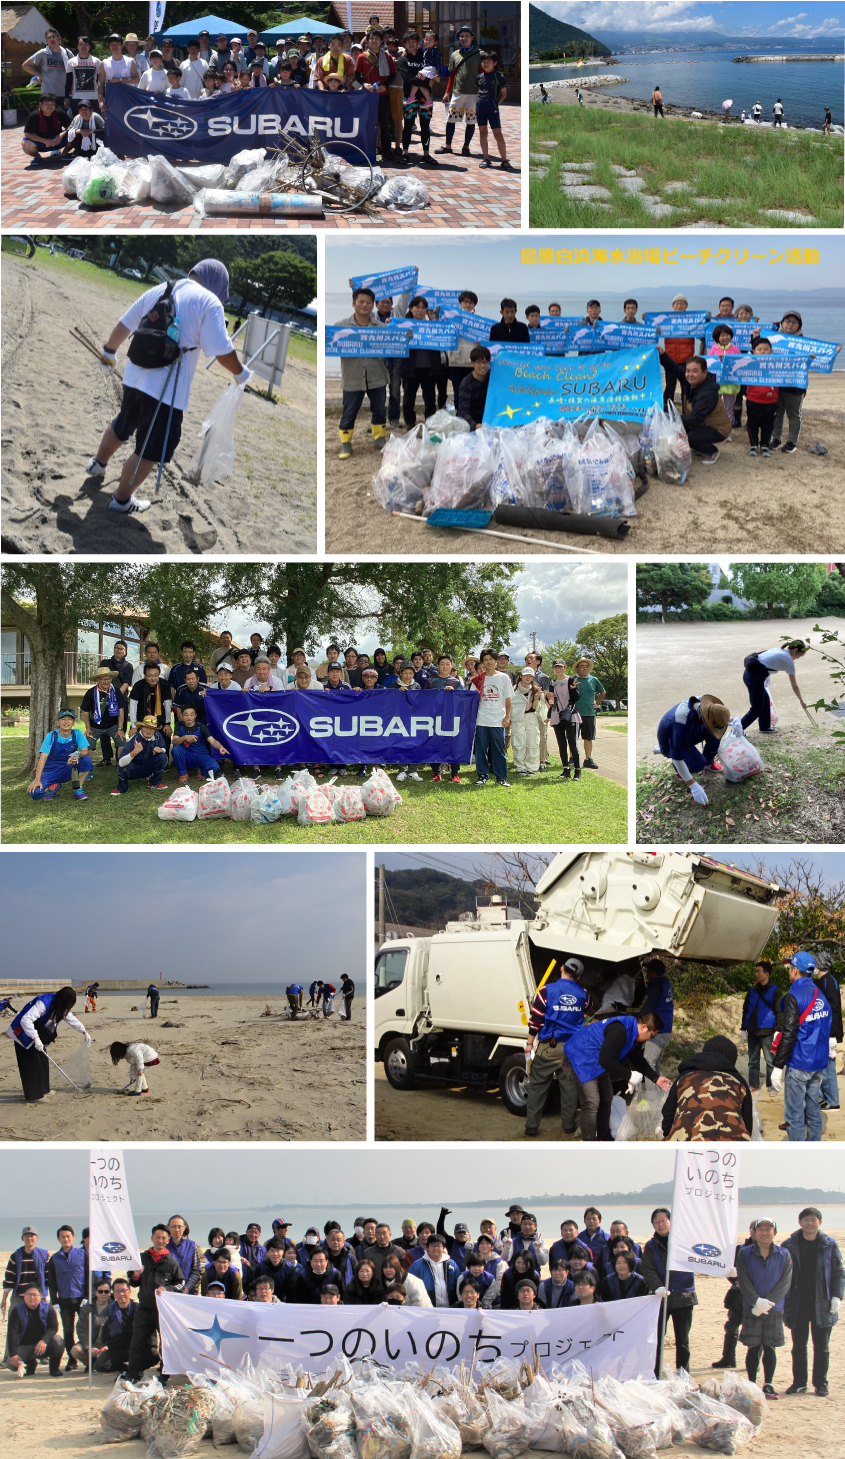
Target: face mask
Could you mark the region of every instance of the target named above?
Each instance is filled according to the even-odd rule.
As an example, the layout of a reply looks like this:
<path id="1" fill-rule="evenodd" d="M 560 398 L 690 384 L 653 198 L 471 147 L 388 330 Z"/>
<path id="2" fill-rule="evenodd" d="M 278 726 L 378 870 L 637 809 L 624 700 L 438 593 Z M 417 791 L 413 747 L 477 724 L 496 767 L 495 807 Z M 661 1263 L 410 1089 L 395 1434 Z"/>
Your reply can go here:
<path id="1" fill-rule="evenodd" d="M 318 1238 L 314 1234 L 306 1236 L 304 1244 L 311 1247 L 318 1245 Z"/>
<path id="2" fill-rule="evenodd" d="M 355 1225 L 354 1230 L 355 1235 L 360 1239 L 363 1235 L 363 1226 L 359 1225 Z"/>

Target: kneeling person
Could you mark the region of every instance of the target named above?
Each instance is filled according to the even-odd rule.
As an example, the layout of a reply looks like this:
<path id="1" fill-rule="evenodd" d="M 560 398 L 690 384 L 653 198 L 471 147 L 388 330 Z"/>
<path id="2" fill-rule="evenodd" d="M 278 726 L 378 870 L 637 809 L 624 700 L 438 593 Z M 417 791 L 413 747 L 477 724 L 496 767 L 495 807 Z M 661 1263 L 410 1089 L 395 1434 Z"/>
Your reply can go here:
<path id="1" fill-rule="evenodd" d="M 73 793 L 77 800 L 88 800 L 83 785 L 94 768 L 85 735 L 74 727 L 76 716 L 71 709 L 60 709 L 57 718 L 57 728 L 47 735 L 41 745 L 34 778 L 27 787 L 27 791 L 33 800 L 54 800 L 61 784 L 69 780 L 73 782 Z"/>
<path id="2" fill-rule="evenodd" d="M 15 1372 L 22 1368 L 28 1376 L 35 1375 L 39 1361 L 48 1361 L 50 1376 L 59 1376 L 64 1343 L 58 1335 L 58 1310 L 43 1298 L 39 1285 L 33 1282 L 21 1292 L 22 1299 L 10 1312 L 8 1328 L 8 1366 Z"/>
<path id="3" fill-rule="evenodd" d="M 147 715 L 136 726 L 135 733 L 128 739 L 118 760 L 118 783 L 111 795 L 125 794 L 129 788 L 129 782 L 134 779 L 147 778 L 150 789 L 165 789 L 161 776 L 167 762 L 167 753 L 163 736 L 156 727 L 156 717 Z"/>
<path id="4" fill-rule="evenodd" d="M 172 740 L 172 757 L 179 774 L 180 785 L 187 783 L 189 769 L 194 768 L 205 774 L 218 774 L 221 761 L 230 755 L 228 749 L 212 735 L 207 725 L 197 720 L 197 712 L 193 707 L 186 706 L 181 710 L 182 718 L 178 733 L 174 733 Z"/>

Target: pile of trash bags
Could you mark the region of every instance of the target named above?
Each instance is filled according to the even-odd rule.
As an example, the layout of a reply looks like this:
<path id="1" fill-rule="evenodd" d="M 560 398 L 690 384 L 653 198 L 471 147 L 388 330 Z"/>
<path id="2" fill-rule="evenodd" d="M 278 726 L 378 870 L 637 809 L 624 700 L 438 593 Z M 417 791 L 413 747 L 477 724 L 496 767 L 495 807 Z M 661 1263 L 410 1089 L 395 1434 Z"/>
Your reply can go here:
<path id="1" fill-rule="evenodd" d="M 282 783 L 260 786 L 254 779 L 242 776 L 230 785 L 224 776 L 210 776 L 197 792 L 184 785 L 177 787 L 157 809 L 159 819 L 170 821 L 229 819 L 263 825 L 274 823 L 284 817 L 295 817 L 301 827 L 362 821 L 368 816 L 390 816 L 403 801 L 383 767 L 375 767 L 361 784 L 337 785 L 335 777 L 321 785 L 307 770 L 292 772 Z"/>
<path id="2" fill-rule="evenodd" d="M 289 1364 L 277 1372 L 250 1364 L 212 1378 L 190 1373 L 183 1382 L 173 1377 L 166 1389 L 155 1379 L 136 1385 L 119 1378 L 100 1412 L 103 1443 L 140 1436 L 149 1442 L 148 1459 L 170 1459 L 198 1452 L 204 1438 L 211 1438 L 215 1449 L 233 1444 L 243 1453 L 257 1452 L 259 1459 L 459 1459 L 464 1450 L 483 1450 L 493 1459 L 520 1459 L 529 1449 L 571 1455 L 578 1459 L 657 1459 L 659 1452 L 687 1442 L 714 1453 L 735 1455 L 755 1437 L 766 1416 L 766 1398 L 758 1386 L 733 1371 L 697 1383 L 682 1369 L 659 1381 L 648 1375 L 625 1381 L 608 1376 L 593 1377 L 581 1363 L 552 1364 L 548 1375 L 536 1364 L 504 1358 L 478 1366 L 474 1378 L 464 1365 L 456 1369 L 410 1363 L 400 1369 L 377 1368 L 365 1360 L 352 1367 L 344 1358 L 331 1376 L 318 1379 Z"/>

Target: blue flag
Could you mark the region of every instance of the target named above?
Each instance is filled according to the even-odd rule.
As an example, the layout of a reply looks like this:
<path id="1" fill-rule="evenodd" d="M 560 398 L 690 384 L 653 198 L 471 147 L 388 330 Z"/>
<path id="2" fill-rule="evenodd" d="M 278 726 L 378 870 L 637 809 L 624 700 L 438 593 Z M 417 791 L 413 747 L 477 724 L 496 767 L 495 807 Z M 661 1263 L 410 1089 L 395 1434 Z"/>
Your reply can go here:
<path id="1" fill-rule="evenodd" d="M 492 363 L 483 421 L 488 426 L 519 426 L 537 418 L 572 419 L 584 414 L 624 420 L 643 421 L 651 404 L 662 405 L 662 375 L 656 346 L 644 349 L 612 351 L 605 354 L 563 359 L 523 360 L 502 352 Z"/>
<path id="2" fill-rule="evenodd" d="M 583 320 L 583 316 L 547 316 L 541 315 L 540 320 L 540 327 L 546 329 L 565 328 L 570 325 L 580 325 Z"/>
<path id="3" fill-rule="evenodd" d="M 752 321 L 746 322 L 740 322 L 733 320 L 712 320 L 707 326 L 704 335 L 706 346 L 708 352 L 713 342 L 713 331 L 718 327 L 727 323 L 733 332 L 733 337 L 730 342 L 738 347 L 742 351 L 751 351 L 751 332 L 759 330 L 763 335 L 774 330 L 774 326 L 770 324 L 757 324 Z"/>
<path id="4" fill-rule="evenodd" d="M 753 354 L 727 355 L 722 358 L 721 383 L 727 385 L 767 385 L 806 389 L 808 384 L 807 362 L 796 357 L 789 358 L 786 354 Z"/>
<path id="5" fill-rule="evenodd" d="M 407 358 L 409 354 L 410 331 L 390 330 L 384 327 L 359 327 L 344 325 L 326 325 L 325 330 L 325 355 L 333 357 L 383 358 Z"/>
<path id="6" fill-rule="evenodd" d="M 376 299 L 386 298 L 407 292 L 416 293 L 418 270 L 416 265 L 384 272 L 352 277 L 349 283 L 353 290 L 362 287 L 370 288 L 374 291 Z"/>
<path id="7" fill-rule="evenodd" d="M 302 141 L 315 134 L 331 146 L 332 151 L 343 156 L 343 143 L 353 143 L 375 162 L 377 94 L 366 91 L 345 92 L 336 95 L 300 87 L 253 88 L 222 95 L 209 102 L 170 98 L 160 93 L 152 94 L 122 82 L 107 82 L 105 144 L 121 157 L 144 157 L 153 152 L 173 161 L 228 162 L 240 149 L 281 146 L 288 135 Z"/>
<path id="8" fill-rule="evenodd" d="M 411 330 L 411 348 L 431 350 L 456 350 L 458 346 L 458 337 L 456 329 L 449 324 L 436 321 L 408 319 L 391 319 L 386 327 L 390 331 Z"/>
<path id="9" fill-rule="evenodd" d="M 459 337 L 477 343 L 489 343 L 490 331 L 497 321 L 473 313 L 456 307 L 442 307 L 440 321 L 454 327 L 457 331 Z"/>
<path id="10" fill-rule="evenodd" d="M 570 326 L 567 335 L 566 350 L 572 350 L 600 352 L 625 348 L 650 346 L 656 344 L 655 328 L 643 324 L 620 322 L 607 322 L 594 327 L 586 326 L 582 327 Z"/>
<path id="11" fill-rule="evenodd" d="M 643 317 L 646 325 L 658 329 L 662 337 L 670 338 L 703 336 L 708 320 L 706 311 L 669 311 L 664 313 L 646 312 Z M 733 321 L 723 321 L 730 323 L 733 328 Z"/>
<path id="12" fill-rule="evenodd" d="M 783 353 L 805 358 L 812 355 L 812 360 L 808 360 L 809 369 L 815 372 L 831 373 L 840 348 L 836 343 L 801 336 L 775 332 L 764 328 L 763 332 L 770 341 L 774 352 Z"/>
<path id="13" fill-rule="evenodd" d="M 270 691 L 266 693 L 219 691 L 205 698 L 209 730 L 231 753 L 237 765 L 290 765 L 315 762 L 331 764 L 381 763 L 470 762 L 480 697 L 475 691 L 439 690 L 404 692 L 394 689 L 357 690 L 344 688 L 334 691 Z"/>
<path id="14" fill-rule="evenodd" d="M 459 309 L 460 305 L 459 301 L 462 290 L 443 289 L 435 287 L 425 287 L 419 286 L 416 290 L 417 294 L 426 298 L 431 308 L 437 307 Z"/>
<path id="15" fill-rule="evenodd" d="M 486 346 L 494 359 L 503 352 L 514 358 L 537 356 L 541 357 L 553 352 L 543 342 L 537 343 L 488 342 Z"/>

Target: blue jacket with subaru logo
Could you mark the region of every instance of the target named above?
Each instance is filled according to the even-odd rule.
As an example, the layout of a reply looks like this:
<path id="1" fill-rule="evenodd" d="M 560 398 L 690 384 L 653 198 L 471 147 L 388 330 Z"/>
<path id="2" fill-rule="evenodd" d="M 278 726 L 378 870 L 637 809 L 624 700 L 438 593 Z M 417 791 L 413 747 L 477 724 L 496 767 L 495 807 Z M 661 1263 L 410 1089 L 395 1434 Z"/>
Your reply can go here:
<path id="1" fill-rule="evenodd" d="M 792 1266 L 791 1254 L 785 1247 L 774 1244 L 767 1258 L 763 1258 L 758 1246 L 755 1242 L 738 1249 L 736 1260 L 738 1282 L 743 1298 L 743 1312 L 750 1313 L 759 1296 L 773 1301 L 773 1310 L 783 1312 L 790 1285 Z M 753 1298 L 749 1290 L 749 1284 L 753 1291 Z"/>
<path id="2" fill-rule="evenodd" d="M 648 982 L 645 998 L 639 1010 L 640 1014 L 650 1011 L 658 1012 L 663 1022 L 663 1033 L 671 1033 L 673 1026 L 674 1000 L 672 984 L 666 975 L 662 975 Z"/>
<path id="3" fill-rule="evenodd" d="M 783 1025 L 781 1039 L 775 1055 L 774 1063 L 777 1068 L 791 1067 L 799 1071 L 812 1072 L 824 1071 L 828 1066 L 832 1022 L 830 1004 L 809 974 L 793 982 L 781 1002 Z"/>
<path id="4" fill-rule="evenodd" d="M 776 984 L 770 981 L 764 985 L 754 984 L 746 994 L 740 1031 L 752 1031 L 774 1029 L 776 1025 L 776 1003 L 779 996 L 779 990 Z"/>
<path id="5" fill-rule="evenodd" d="M 568 978 L 561 978 L 546 985 L 546 1003 L 545 1020 L 539 1035 L 539 1043 L 553 1039 L 564 1042 L 584 1026 L 585 1013 L 588 1001 L 588 993 L 577 982 Z"/>
<path id="6" fill-rule="evenodd" d="M 623 1060 L 636 1044 L 638 1031 L 636 1016 L 627 1015 L 599 1021 L 583 1027 L 570 1037 L 565 1047 L 567 1057 L 576 1077 L 582 1085 L 600 1077 L 604 1073 L 599 1057 L 608 1023 L 619 1022 L 625 1030 L 625 1040 L 618 1059 Z"/>

